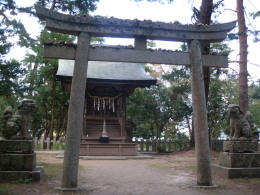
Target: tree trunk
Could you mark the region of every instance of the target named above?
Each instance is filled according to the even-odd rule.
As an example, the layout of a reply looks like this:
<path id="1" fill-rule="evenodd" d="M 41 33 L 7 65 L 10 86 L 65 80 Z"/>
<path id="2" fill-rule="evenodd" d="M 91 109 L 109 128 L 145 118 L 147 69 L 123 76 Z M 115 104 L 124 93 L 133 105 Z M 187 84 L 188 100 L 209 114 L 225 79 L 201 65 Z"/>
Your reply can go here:
<path id="1" fill-rule="evenodd" d="M 55 117 L 55 103 L 56 89 L 56 85 L 54 80 L 53 79 L 52 86 L 52 96 L 51 111 L 51 115 L 50 130 L 50 134 L 49 136 L 52 140 L 53 138 L 54 129 Z"/>
<path id="2" fill-rule="evenodd" d="M 240 57 L 239 64 L 239 104 L 241 109 L 244 113 L 249 110 L 248 109 L 248 83 L 247 74 L 248 76 L 247 67 L 247 53 L 248 55 L 247 49 L 248 45 L 247 44 L 247 31 L 246 33 L 247 28 L 246 27 L 244 13 L 243 0 L 237 0 L 237 13 L 238 23 L 238 27 L 239 33 L 238 31 L 239 41 L 239 53 Z"/>
<path id="3" fill-rule="evenodd" d="M 211 22 L 211 17 L 213 10 L 213 0 L 202 0 L 199 17 L 199 23 L 209 25 Z M 204 83 L 205 89 L 205 93 L 206 107 L 208 103 L 209 92 L 210 80 L 210 68 L 208 67 L 203 67 Z M 210 52 L 210 44 L 208 43 L 203 43 L 202 41 L 201 45 L 202 53 L 205 54 L 209 54 Z M 209 143 L 211 142 L 210 135 L 209 137 Z M 209 131 L 209 136 L 211 133 L 209 129 Z"/>
<path id="4" fill-rule="evenodd" d="M 213 9 L 213 0 L 202 0 L 199 17 L 198 19 L 199 23 L 209 25 L 211 21 L 211 17 Z M 210 68 L 208 67 L 203 67 L 204 81 L 205 89 L 206 105 L 208 102 L 209 89 L 210 79 Z M 208 43 L 201 43 L 202 49 L 202 53 L 207 54 L 210 52 L 210 44 Z"/>
<path id="5" fill-rule="evenodd" d="M 38 67 L 38 63 L 35 63 L 32 70 L 30 71 L 31 77 L 30 81 L 29 82 L 29 87 L 28 96 L 31 97 L 33 96 L 33 94 L 35 82 L 34 83 L 35 77 L 38 75 L 36 75 Z"/>
<path id="6" fill-rule="evenodd" d="M 189 133 L 190 141 L 190 146 L 193 147 L 195 146 L 194 135 L 193 121 L 191 126 L 190 123 L 188 116 L 185 117 L 186 120 Z"/>

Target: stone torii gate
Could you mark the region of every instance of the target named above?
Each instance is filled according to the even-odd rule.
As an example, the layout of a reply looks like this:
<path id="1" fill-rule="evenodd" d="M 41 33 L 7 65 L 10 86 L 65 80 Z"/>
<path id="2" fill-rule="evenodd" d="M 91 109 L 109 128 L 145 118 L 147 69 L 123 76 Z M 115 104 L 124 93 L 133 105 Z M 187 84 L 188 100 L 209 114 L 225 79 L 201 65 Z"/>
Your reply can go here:
<path id="1" fill-rule="evenodd" d="M 236 21 L 223 24 L 205 26 L 199 25 L 183 25 L 170 23 L 134 20 L 126 20 L 114 18 L 110 18 L 86 16 L 71 16 L 51 11 L 40 6 L 35 6 L 38 17 L 42 20 L 46 20 L 46 28 L 51 31 L 56 32 L 74 35 L 78 36 L 77 47 L 66 45 L 59 46 L 53 45 L 45 45 L 44 57 L 58 59 L 74 59 L 75 61 L 71 90 L 66 137 L 66 147 L 64 157 L 62 182 L 61 189 L 77 190 L 77 186 L 80 141 L 83 119 L 83 113 L 88 61 L 104 61 L 165 64 L 174 65 L 187 65 L 191 67 L 191 81 L 194 122 L 195 136 L 195 146 L 197 162 L 197 185 L 202 186 L 208 186 L 212 185 L 209 141 L 206 103 L 205 99 L 203 73 L 202 66 L 223 67 L 228 67 L 228 61 L 227 56 L 209 55 L 202 55 L 200 42 L 220 42 L 226 38 L 227 33 L 236 26 Z M 108 37 L 131 38 L 135 38 L 135 44 L 134 48 L 123 47 L 119 48 L 91 47 L 90 40 L 91 36 L 100 37 Z M 189 52 L 180 52 L 156 50 L 147 50 L 147 39 L 169 41 L 188 42 L 189 48 Z"/>

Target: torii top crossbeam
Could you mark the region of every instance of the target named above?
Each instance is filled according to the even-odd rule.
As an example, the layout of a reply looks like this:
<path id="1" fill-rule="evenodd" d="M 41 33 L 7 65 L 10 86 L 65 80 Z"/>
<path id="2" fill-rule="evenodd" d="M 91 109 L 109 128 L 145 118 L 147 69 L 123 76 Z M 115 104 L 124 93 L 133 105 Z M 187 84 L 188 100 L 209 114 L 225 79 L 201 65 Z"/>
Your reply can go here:
<path id="1" fill-rule="evenodd" d="M 150 20 L 146 20 L 142 21 L 138 20 L 134 20 L 113 18 L 109 18 L 94 16 L 73 16 L 67 15 L 49 10 L 40 6 L 36 5 L 36 12 L 39 18 L 46 21 L 46 28 L 52 31 L 57 32 L 74 35 L 76 35 L 81 32 L 87 32 L 91 34 L 91 36 L 104 37 L 119 37 L 124 38 L 143 37 L 147 39 L 156 40 L 177 41 L 184 42 L 195 39 L 201 41 L 216 42 L 220 42 L 226 38 L 227 32 L 233 29 L 236 25 L 235 21 L 228 23 L 213 25 L 183 25 L 172 23 L 157 22 L 153 22 Z"/>
<path id="2" fill-rule="evenodd" d="M 227 33 L 235 27 L 236 22 L 214 25 L 183 25 L 171 23 L 157 22 L 153 22 L 149 20 L 142 21 L 138 20 L 128 20 L 112 18 L 85 16 L 72 16 L 52 11 L 48 9 L 35 5 L 36 11 L 39 18 L 46 21 L 46 28 L 52 31 L 69 34 L 76 35 L 82 32 L 87 32 L 90 36 L 111 37 L 130 37 L 135 38 L 135 48 L 113 48 L 91 47 L 88 56 L 89 60 L 96 61 L 126 62 L 139 63 L 186 65 L 190 65 L 189 53 L 184 52 L 147 50 L 146 39 L 187 42 L 191 40 L 197 40 L 205 42 L 219 42 L 226 38 Z M 76 51 L 76 47 L 71 47 L 64 45 L 45 45 L 44 57 L 58 59 L 75 59 Z M 228 61 L 227 56 L 202 55 L 203 66 L 220 67 L 228 67 Z"/>

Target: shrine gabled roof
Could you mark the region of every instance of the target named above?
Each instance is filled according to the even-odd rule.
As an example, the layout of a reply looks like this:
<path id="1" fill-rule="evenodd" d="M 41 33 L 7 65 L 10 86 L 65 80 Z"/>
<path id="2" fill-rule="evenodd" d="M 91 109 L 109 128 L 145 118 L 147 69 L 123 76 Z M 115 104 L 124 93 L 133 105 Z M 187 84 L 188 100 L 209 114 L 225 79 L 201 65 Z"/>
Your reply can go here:
<path id="1" fill-rule="evenodd" d="M 145 85 L 156 85 L 157 80 L 147 75 L 144 69 L 144 65 L 139 63 L 114 62 L 91 61 L 88 61 L 88 69 L 86 79 L 87 77 L 87 82 L 104 83 L 127 84 L 133 84 L 142 86 Z M 69 82 L 72 80 L 73 71 L 74 67 L 74 60 L 59 60 L 59 65 L 58 70 L 56 76 L 57 80 Z"/>

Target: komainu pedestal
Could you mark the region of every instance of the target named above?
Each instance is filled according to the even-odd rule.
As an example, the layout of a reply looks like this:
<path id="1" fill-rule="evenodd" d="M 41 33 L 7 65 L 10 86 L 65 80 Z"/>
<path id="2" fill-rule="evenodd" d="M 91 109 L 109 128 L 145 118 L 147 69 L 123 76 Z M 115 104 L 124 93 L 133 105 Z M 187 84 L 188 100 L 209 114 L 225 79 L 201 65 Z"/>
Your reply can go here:
<path id="1" fill-rule="evenodd" d="M 30 179 L 33 181 L 40 181 L 43 177 L 43 172 L 44 170 L 42 166 L 36 166 L 36 155 L 34 152 L 34 147 L 33 140 L 0 140 L 0 181 L 14 181 L 22 179 Z"/>
<path id="2" fill-rule="evenodd" d="M 223 146 L 223 152 L 220 153 L 219 165 L 213 165 L 212 167 L 212 171 L 213 173 L 223 177 L 231 179 L 233 178 L 246 177 L 251 178 L 256 177 L 260 177 L 260 153 L 258 153 L 258 142 L 256 141 L 246 140 L 248 141 L 224 141 Z"/>
<path id="3" fill-rule="evenodd" d="M 250 140 L 246 141 L 224 141 L 223 144 L 223 150 L 224 152 L 235 153 L 243 153 L 247 152 L 251 153 L 259 151 L 258 150 L 258 143 L 257 141 L 253 141 Z"/>

